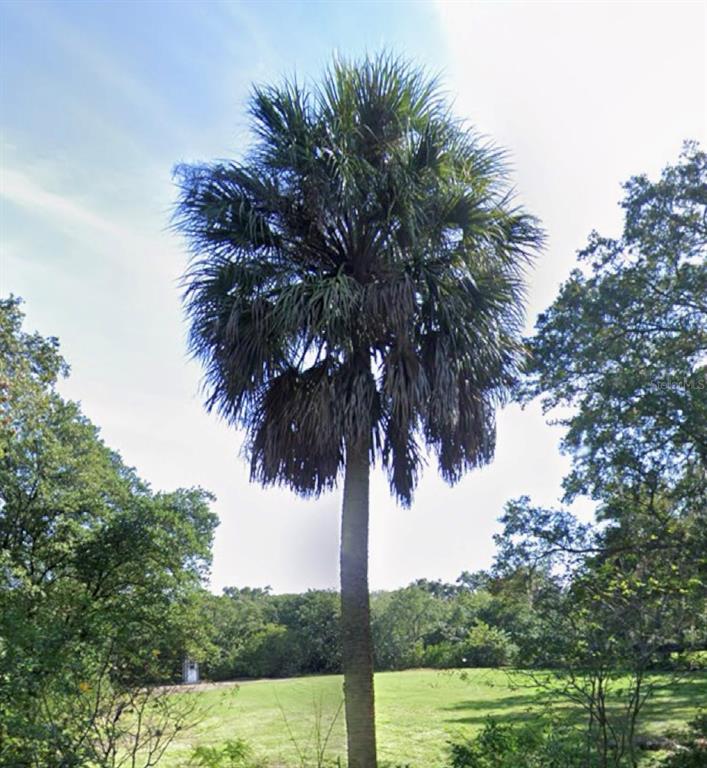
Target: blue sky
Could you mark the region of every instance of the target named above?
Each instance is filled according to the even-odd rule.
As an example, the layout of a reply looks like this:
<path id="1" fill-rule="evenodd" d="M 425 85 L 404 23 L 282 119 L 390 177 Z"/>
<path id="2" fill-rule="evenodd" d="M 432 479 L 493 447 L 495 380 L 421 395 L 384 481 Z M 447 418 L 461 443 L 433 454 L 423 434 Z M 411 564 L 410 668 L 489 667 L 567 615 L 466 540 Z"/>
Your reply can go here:
<path id="1" fill-rule="evenodd" d="M 215 492 L 221 522 L 215 548 L 213 586 L 270 584 L 278 591 L 337 585 L 338 496 L 333 493 L 315 502 L 298 499 L 286 491 L 249 486 L 238 435 L 203 412 L 198 390 L 199 369 L 186 358 L 177 280 L 186 263 L 183 245 L 167 229 L 175 192 L 170 173 L 176 162 L 239 156 L 248 143 L 246 107 L 250 85 L 292 75 L 314 78 L 335 51 L 351 56 L 388 47 L 440 73 L 457 112 L 511 151 L 520 200 L 542 219 L 549 233 L 548 248 L 531 275 L 528 322 L 552 300 L 592 227 L 613 235 L 620 227 L 620 183 L 635 172 L 654 174 L 677 157 L 682 140 L 707 135 L 707 13 L 704 3 L 322 2 L 6 2 L 0 5 L 0 293 L 24 296 L 29 327 L 60 338 L 73 375 L 62 387 L 102 429 L 105 440 L 158 489 L 199 484 Z M 547 426 L 538 409 L 509 407 L 500 415 L 497 460 L 450 490 L 429 469 L 411 511 L 395 507 L 381 478 L 374 479 L 370 578 L 374 588 L 398 586 L 418 577 L 453 579 L 463 570 L 488 566 L 493 550 L 491 539 L 504 501 L 527 492 L 539 503 L 556 504 L 567 462 L 556 450 L 560 431 Z M 592 505 L 584 501 L 578 511 L 588 515 Z"/>

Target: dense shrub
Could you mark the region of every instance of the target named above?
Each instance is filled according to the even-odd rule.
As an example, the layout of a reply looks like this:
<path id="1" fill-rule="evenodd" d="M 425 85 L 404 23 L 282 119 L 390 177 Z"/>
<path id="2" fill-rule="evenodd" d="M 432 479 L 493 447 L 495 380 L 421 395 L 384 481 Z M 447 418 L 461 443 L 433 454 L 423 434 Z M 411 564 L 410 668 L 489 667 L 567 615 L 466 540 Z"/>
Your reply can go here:
<path id="1" fill-rule="evenodd" d="M 493 667 L 506 666 L 513 663 L 518 649 L 511 640 L 507 632 L 497 627 L 491 626 L 479 620 L 469 632 L 461 648 L 463 665 L 474 667 Z"/>
<path id="2" fill-rule="evenodd" d="M 428 646 L 425 648 L 423 656 L 423 666 L 439 669 L 446 669 L 457 668 L 463 666 L 463 647 L 460 642 L 443 641 Z"/>
<path id="3" fill-rule="evenodd" d="M 450 768 L 592 768 L 587 762 L 580 736 L 577 731 L 541 722 L 520 726 L 502 724 L 489 717 L 482 731 L 472 739 L 450 743 Z"/>

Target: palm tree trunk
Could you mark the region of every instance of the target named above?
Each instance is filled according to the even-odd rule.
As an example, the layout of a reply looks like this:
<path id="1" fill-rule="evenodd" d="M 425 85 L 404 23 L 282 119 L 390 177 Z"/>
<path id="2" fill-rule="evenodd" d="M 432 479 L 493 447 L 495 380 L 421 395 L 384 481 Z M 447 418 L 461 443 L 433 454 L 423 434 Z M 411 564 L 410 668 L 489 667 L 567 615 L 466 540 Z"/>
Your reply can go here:
<path id="1" fill-rule="evenodd" d="M 342 515 L 340 566 L 342 612 L 342 645 L 345 705 L 348 751 L 348 768 L 376 768 L 376 752 L 373 677 L 373 650 L 370 626 L 368 579 L 369 476 L 370 472 L 368 452 L 365 448 L 349 446 L 347 450 Z"/>

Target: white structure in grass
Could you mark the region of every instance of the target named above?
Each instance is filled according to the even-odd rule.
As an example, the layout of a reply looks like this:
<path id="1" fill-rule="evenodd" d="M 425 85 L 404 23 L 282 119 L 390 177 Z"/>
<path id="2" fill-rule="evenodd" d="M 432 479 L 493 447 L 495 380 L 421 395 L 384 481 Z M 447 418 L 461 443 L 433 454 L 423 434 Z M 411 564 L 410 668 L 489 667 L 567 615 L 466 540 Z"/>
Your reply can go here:
<path id="1" fill-rule="evenodd" d="M 183 683 L 188 684 L 199 683 L 199 663 L 187 657 L 183 660 Z"/>

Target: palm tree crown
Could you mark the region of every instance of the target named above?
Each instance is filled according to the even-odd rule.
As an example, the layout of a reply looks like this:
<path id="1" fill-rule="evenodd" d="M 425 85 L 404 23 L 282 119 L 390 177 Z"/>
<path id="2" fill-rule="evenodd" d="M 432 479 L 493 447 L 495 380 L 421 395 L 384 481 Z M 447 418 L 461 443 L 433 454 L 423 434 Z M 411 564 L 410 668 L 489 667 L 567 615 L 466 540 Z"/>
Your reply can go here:
<path id="1" fill-rule="evenodd" d="M 495 445 L 494 411 L 519 367 L 524 269 L 542 237 L 534 220 L 512 204 L 501 155 L 453 118 L 434 80 L 389 55 L 356 63 L 335 61 L 320 85 L 305 88 L 294 82 L 254 90 L 250 109 L 257 141 L 242 162 L 179 166 L 180 199 L 174 224 L 187 236 L 194 255 L 185 279 L 191 350 L 205 365 L 208 406 L 246 430 L 252 477 L 265 484 L 286 483 L 302 494 L 316 494 L 335 485 L 349 445 L 365 446 L 371 461 L 380 461 L 387 470 L 392 490 L 403 503 L 410 503 L 427 444 L 436 452 L 442 477 L 453 483 L 468 469 L 490 461 Z"/>

